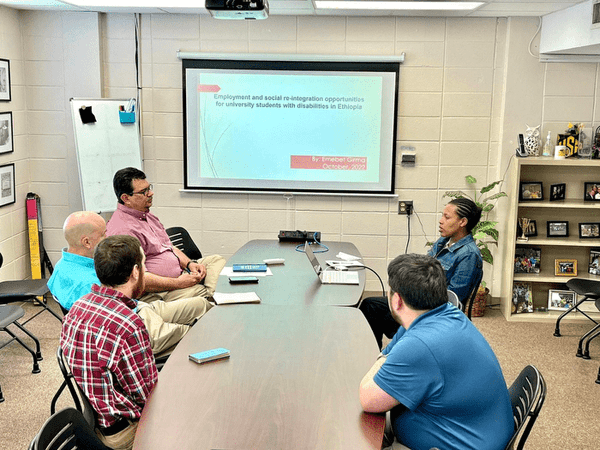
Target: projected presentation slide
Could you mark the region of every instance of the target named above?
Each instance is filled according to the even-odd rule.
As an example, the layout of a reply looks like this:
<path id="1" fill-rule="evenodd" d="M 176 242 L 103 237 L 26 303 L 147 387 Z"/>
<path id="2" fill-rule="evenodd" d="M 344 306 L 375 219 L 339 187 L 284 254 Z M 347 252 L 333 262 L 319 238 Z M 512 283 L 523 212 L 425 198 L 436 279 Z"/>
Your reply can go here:
<path id="1" fill-rule="evenodd" d="M 395 75 L 388 73 L 348 72 L 326 72 L 186 69 L 186 145 L 188 186 L 224 189 L 249 189 L 383 191 L 390 190 L 394 135 Z"/>

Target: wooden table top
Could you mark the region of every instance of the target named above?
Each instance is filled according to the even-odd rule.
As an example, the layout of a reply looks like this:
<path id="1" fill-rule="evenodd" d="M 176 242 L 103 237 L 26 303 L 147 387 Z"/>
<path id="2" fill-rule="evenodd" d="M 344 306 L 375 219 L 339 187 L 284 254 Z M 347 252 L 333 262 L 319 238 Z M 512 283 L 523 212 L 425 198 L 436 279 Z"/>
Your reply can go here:
<path id="1" fill-rule="evenodd" d="M 229 268 L 235 263 L 262 263 L 263 259 L 284 258 L 286 262 L 282 265 L 270 265 L 273 276 L 259 277 L 259 284 L 251 284 L 231 285 L 226 276 L 220 276 L 216 290 L 218 292 L 246 292 L 253 291 L 258 294 L 263 304 L 281 305 L 334 306 L 356 306 L 359 302 L 364 289 L 366 277 L 364 269 L 359 270 L 359 285 L 322 285 L 312 267 L 305 253 L 296 250 L 297 243 L 281 242 L 274 240 L 252 240 L 239 249 L 226 263 Z M 325 260 L 337 260 L 336 256 L 340 251 L 349 254 L 360 256 L 358 249 L 350 242 L 327 242 L 328 252 L 315 254 L 322 266 L 326 266 Z M 313 250 L 318 251 L 316 246 Z"/>
<path id="2" fill-rule="evenodd" d="M 288 449 L 293 450 L 379 449 L 381 445 L 385 416 L 363 413 L 358 394 L 359 383 L 380 353 L 375 340 L 363 314 L 355 308 L 297 305 L 248 304 L 219 306 L 210 310 L 190 331 L 178 345 L 160 374 L 158 383 L 144 409 L 133 449 L 262 450 Z M 198 365 L 188 359 L 188 354 L 223 346 L 231 351 L 231 358 Z"/>

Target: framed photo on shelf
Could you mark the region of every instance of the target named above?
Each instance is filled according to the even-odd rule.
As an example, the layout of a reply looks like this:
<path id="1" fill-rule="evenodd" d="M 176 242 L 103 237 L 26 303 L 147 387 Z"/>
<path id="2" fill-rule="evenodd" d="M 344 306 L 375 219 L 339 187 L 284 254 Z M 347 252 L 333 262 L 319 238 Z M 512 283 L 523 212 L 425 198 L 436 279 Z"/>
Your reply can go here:
<path id="1" fill-rule="evenodd" d="M 555 276 L 570 276 L 574 277 L 577 276 L 577 259 L 555 259 Z"/>
<path id="2" fill-rule="evenodd" d="M 577 298 L 577 294 L 573 291 L 567 290 L 556 290 L 550 289 L 548 299 L 548 310 L 553 310 L 564 311 L 574 306 Z"/>
<path id="3" fill-rule="evenodd" d="M 569 230 L 568 221 L 547 221 L 547 237 L 569 237 Z"/>
<path id="4" fill-rule="evenodd" d="M 566 196 L 566 185 L 565 183 L 562 183 L 558 184 L 552 184 L 550 187 L 550 201 L 565 200 Z"/>
<path id="5" fill-rule="evenodd" d="M 536 236 L 538 235 L 537 230 L 537 225 L 535 220 L 530 220 L 529 224 L 524 234 L 527 237 L 531 237 Z M 518 222 L 517 225 L 517 237 L 523 236 L 522 235 L 522 230 L 521 226 Z"/>
<path id="6" fill-rule="evenodd" d="M 3 206 L 15 203 L 16 198 L 15 193 L 15 168 L 14 163 L 6 164 L 7 165 L 0 166 L 0 207 Z"/>
<path id="7" fill-rule="evenodd" d="M 600 180 L 595 182 L 584 182 L 584 201 L 600 201 Z"/>
<path id="8" fill-rule="evenodd" d="M 541 248 L 537 247 L 516 247 L 515 252 L 514 269 L 514 273 L 540 273 L 541 253 Z"/>
<path id="9" fill-rule="evenodd" d="M 600 275 L 600 248 L 595 248 L 590 250 L 590 256 L 589 260 L 588 273 L 594 275 Z"/>
<path id="10" fill-rule="evenodd" d="M 600 223 L 579 223 L 579 238 L 600 238 Z"/>
<path id="11" fill-rule="evenodd" d="M 533 308 L 532 287 L 530 282 L 514 282 L 513 285 L 512 308 L 511 308 L 513 313 L 524 313 L 533 312 Z"/>
<path id="12" fill-rule="evenodd" d="M 6 59 L 0 59 L 0 101 L 11 101 L 11 91 L 10 68 L 10 61 Z"/>
<path id="13" fill-rule="evenodd" d="M 542 182 L 521 182 L 519 192 L 519 201 L 539 201 L 543 200 L 543 186 Z"/>
<path id="14" fill-rule="evenodd" d="M 14 151 L 13 129 L 12 112 L 2 112 L 0 115 L 0 154 L 9 153 Z"/>

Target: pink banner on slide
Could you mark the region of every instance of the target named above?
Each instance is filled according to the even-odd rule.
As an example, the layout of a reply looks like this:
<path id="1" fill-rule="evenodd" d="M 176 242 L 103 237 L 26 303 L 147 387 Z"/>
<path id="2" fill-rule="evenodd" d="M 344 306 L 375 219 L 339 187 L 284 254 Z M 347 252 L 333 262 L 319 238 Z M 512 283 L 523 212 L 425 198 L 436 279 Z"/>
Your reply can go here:
<path id="1" fill-rule="evenodd" d="M 290 167 L 293 169 L 331 170 L 367 170 L 367 157 L 330 156 L 293 155 L 291 155 Z"/>
<path id="2" fill-rule="evenodd" d="M 220 86 L 216 85 L 211 85 L 199 84 L 198 87 L 198 92 L 219 92 L 220 90 Z"/>

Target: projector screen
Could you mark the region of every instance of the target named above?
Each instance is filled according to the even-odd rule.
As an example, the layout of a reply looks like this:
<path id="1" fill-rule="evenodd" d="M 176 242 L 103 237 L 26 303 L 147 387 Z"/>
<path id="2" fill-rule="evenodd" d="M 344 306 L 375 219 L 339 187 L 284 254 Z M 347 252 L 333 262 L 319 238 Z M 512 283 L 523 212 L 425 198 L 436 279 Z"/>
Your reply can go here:
<path id="1" fill-rule="evenodd" d="M 394 178 L 399 62 L 345 61 L 315 61 L 183 59 L 184 147 L 184 188 L 217 191 L 362 194 L 394 194 Z"/>

